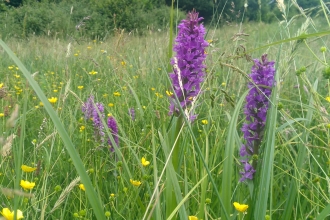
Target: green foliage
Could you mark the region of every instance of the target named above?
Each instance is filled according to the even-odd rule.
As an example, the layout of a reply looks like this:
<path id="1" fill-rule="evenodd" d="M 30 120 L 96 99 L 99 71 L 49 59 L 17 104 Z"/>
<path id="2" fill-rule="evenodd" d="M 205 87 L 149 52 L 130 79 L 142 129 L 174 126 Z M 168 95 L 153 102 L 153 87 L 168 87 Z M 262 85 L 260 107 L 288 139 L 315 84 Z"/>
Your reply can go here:
<path id="1" fill-rule="evenodd" d="M 161 29 L 168 28 L 170 13 L 169 7 L 160 4 L 159 2 L 151 0 L 141 1 L 136 0 L 132 3 L 130 0 L 120 1 L 113 0 L 107 1 L 90 1 L 85 0 L 81 1 L 62 1 L 58 3 L 45 1 L 39 2 L 31 1 L 18 8 L 13 8 L 4 13 L 0 13 L 0 24 L 5 27 L 2 31 L 2 37 L 28 37 L 32 35 L 44 35 L 65 38 L 69 36 L 79 37 L 98 38 L 102 38 L 124 30 L 128 32 L 134 31 L 141 34 L 150 29 Z M 184 17 L 183 13 L 178 11 L 179 17 L 174 19 L 180 19 Z M 84 20 L 87 16 L 90 18 Z M 80 25 L 78 29 L 75 26 Z M 161 5 L 158 7 L 154 6 Z"/>

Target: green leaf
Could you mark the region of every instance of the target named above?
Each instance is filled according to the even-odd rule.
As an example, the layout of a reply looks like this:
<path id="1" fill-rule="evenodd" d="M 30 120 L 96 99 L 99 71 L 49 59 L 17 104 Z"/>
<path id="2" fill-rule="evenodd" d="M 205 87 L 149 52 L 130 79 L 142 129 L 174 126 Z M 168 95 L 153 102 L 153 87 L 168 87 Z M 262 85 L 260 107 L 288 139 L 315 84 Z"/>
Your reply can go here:
<path id="1" fill-rule="evenodd" d="M 232 203 L 231 199 L 233 190 L 232 189 L 232 178 L 234 170 L 234 152 L 236 144 L 235 140 L 237 132 L 236 129 L 238 117 L 243 103 L 247 94 L 248 94 L 249 90 L 247 90 L 241 97 L 237 104 L 235 110 L 234 108 L 233 116 L 231 117 L 229 126 L 225 149 L 225 153 L 224 157 L 225 159 L 223 167 L 223 173 L 222 184 L 219 190 L 221 190 L 221 197 L 223 201 L 225 209 L 227 213 L 232 213 L 231 211 Z M 225 219 L 224 213 L 221 219 Z"/>

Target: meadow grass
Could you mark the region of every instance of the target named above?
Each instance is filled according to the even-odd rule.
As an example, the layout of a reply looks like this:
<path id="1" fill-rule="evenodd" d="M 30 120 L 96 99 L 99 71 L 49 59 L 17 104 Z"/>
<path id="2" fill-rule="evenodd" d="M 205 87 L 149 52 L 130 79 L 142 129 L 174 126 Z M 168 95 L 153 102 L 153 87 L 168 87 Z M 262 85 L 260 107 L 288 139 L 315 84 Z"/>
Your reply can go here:
<path id="1" fill-rule="evenodd" d="M 172 91 L 168 75 L 168 43 L 171 35 L 165 31 L 151 31 L 144 36 L 136 36 L 132 33 L 119 32 L 107 40 L 62 40 L 44 37 L 32 37 L 27 40 L 8 39 L 7 44 L 30 73 L 30 80 L 35 80 L 36 84 L 27 81 L 21 71 L 23 68 L 1 49 L 0 80 L 0 142 L 2 146 L 0 167 L 1 199 L 3 208 L 20 209 L 26 219 L 166 219 L 181 219 L 196 215 L 201 219 L 224 219 L 229 215 L 233 219 L 324 219 L 330 212 L 329 201 L 329 149 L 330 121 L 328 113 L 330 98 L 329 81 L 321 75 L 328 65 L 329 32 L 323 32 L 327 26 L 327 19 L 300 18 L 271 24 L 255 23 L 245 23 L 208 30 L 206 38 L 210 44 L 207 50 L 207 72 L 201 93 L 197 100 L 198 119 L 191 124 L 179 128 L 179 138 L 173 135 L 175 117 L 168 116 L 169 102 L 167 91 Z M 259 58 L 263 53 L 268 53 L 268 59 L 276 61 L 276 85 L 273 90 L 265 135 L 255 181 L 239 182 L 241 166 L 239 159 L 239 150 L 243 139 L 241 128 L 244 121 L 243 107 L 253 58 Z M 112 116 L 117 120 L 119 132 L 119 147 L 112 151 L 95 136 L 92 120 L 83 118 L 82 105 L 91 95 L 95 96 L 95 102 L 104 103 L 106 116 Z M 174 166 L 168 159 L 172 148 L 178 142 L 181 156 Z M 248 213 L 240 213 L 234 209 L 233 202 L 249 204 Z M 176 197 L 177 202 L 172 213 L 166 213 L 166 201 L 172 200 L 171 195 Z M 36 184 L 31 190 L 23 190 L 19 185 L 20 180 L 27 180 Z M 37 168 L 32 173 L 21 172 L 21 164 Z M 175 194 L 165 193 L 169 178 Z M 135 119 L 128 113 L 131 108 L 135 108 Z M 150 165 L 140 163 L 143 156 Z M 51 104 L 46 98 L 58 98 Z M 18 112 L 14 110 L 16 105 L 20 106 Z M 112 136 L 108 129 L 106 136 Z M 36 90 L 38 84 L 42 90 Z M 217 188 L 211 183 L 211 177 Z"/>

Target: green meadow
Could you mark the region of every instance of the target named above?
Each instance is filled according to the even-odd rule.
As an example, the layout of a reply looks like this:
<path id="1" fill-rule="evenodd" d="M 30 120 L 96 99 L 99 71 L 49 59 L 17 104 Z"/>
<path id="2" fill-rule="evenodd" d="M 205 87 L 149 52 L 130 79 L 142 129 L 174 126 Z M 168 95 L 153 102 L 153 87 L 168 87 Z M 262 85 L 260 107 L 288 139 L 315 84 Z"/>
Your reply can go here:
<path id="1" fill-rule="evenodd" d="M 169 116 L 170 97 L 173 93 L 169 73 L 173 71 L 170 62 L 172 47 L 170 41 L 175 38 L 176 29 L 155 30 L 151 29 L 142 35 L 136 32 L 118 31 L 104 39 L 93 39 L 69 37 L 62 39 L 51 36 L 32 36 L 25 39 L 9 38 L 0 41 L 1 62 L 0 67 L 0 196 L 2 216 L 5 208 L 21 211 L 25 219 L 203 219 L 284 219 L 327 219 L 330 214 L 330 121 L 329 110 L 330 104 L 329 27 L 329 9 L 320 6 L 321 12 L 316 19 L 302 13 L 290 19 L 283 14 L 282 20 L 269 24 L 254 22 L 225 25 L 216 28 L 206 26 L 207 53 L 205 75 L 200 94 L 196 98 L 195 113 L 199 116 L 192 122 L 186 119 L 180 124 L 176 115 Z M 258 165 L 253 180 L 240 182 L 242 166 L 239 153 L 243 140 L 242 127 L 245 121 L 244 108 L 253 59 L 259 59 L 264 54 L 268 54 L 268 59 L 274 61 L 276 72 L 264 134 L 259 153 L 253 157 Z M 92 118 L 85 118 L 81 108 L 92 94 L 96 103 L 104 104 L 102 123 L 105 128 L 105 142 L 95 135 Z M 111 149 L 115 141 L 107 124 L 108 116 L 117 120 L 119 144 Z M 240 211 L 234 207 L 233 202 L 248 205 L 247 209 Z M 135 111 L 134 118 L 130 112 L 131 108 Z"/>

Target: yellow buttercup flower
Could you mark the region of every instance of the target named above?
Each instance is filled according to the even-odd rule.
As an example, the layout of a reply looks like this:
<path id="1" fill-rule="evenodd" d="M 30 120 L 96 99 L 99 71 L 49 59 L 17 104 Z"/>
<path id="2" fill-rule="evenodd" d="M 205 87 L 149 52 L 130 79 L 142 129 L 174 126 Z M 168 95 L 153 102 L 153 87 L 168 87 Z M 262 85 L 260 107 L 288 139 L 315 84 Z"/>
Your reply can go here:
<path id="1" fill-rule="evenodd" d="M 142 183 L 139 181 L 130 179 L 130 183 L 135 186 L 140 186 Z"/>
<path id="2" fill-rule="evenodd" d="M 163 98 L 163 95 L 157 92 L 156 91 L 155 95 L 160 98 Z"/>
<path id="3" fill-rule="evenodd" d="M 4 113 L 0 113 L 0 117 L 4 117 Z"/>
<path id="4" fill-rule="evenodd" d="M 329 102 L 330 102 L 330 97 L 329 96 L 324 99 Z"/>
<path id="5" fill-rule="evenodd" d="M 189 215 L 188 220 L 197 220 L 199 219 L 195 216 L 190 216 Z"/>
<path id="6" fill-rule="evenodd" d="M 93 70 L 92 71 L 88 73 L 91 75 L 94 75 L 98 73 L 99 72 L 97 72 Z"/>
<path id="7" fill-rule="evenodd" d="M 245 204 L 239 204 L 238 202 L 234 202 L 233 204 L 236 210 L 240 212 L 245 212 L 248 208 L 249 206 Z"/>
<path id="8" fill-rule="evenodd" d="M 78 89 L 81 90 L 85 87 L 83 86 L 78 86 Z"/>
<path id="9" fill-rule="evenodd" d="M 34 168 L 26 165 L 22 165 L 21 167 L 22 171 L 27 172 L 32 172 L 36 170 L 38 168 Z"/>
<path id="10" fill-rule="evenodd" d="M 14 218 L 14 211 L 11 212 L 9 208 L 3 208 L 1 212 L 0 212 L 3 217 L 7 220 L 13 220 Z M 20 219 L 24 218 L 23 214 L 21 210 L 17 210 L 16 218 L 17 220 Z"/>
<path id="11" fill-rule="evenodd" d="M 150 162 L 145 159 L 146 158 L 142 157 L 141 162 L 144 167 L 148 166 L 149 164 L 150 166 Z"/>
<path id="12" fill-rule="evenodd" d="M 0 83 L 0 88 L 2 88 L 4 84 L 2 83 Z"/>
<path id="13" fill-rule="evenodd" d="M 48 99 L 50 103 L 55 104 L 56 103 L 58 99 L 56 97 L 52 97 Z"/>
<path id="14" fill-rule="evenodd" d="M 166 94 L 170 97 L 174 94 L 170 91 L 166 91 Z"/>
<path id="15" fill-rule="evenodd" d="M 115 105 L 113 103 L 109 103 L 108 105 L 109 107 L 113 107 Z"/>
<path id="16" fill-rule="evenodd" d="M 203 120 L 201 121 L 203 125 L 207 125 L 208 124 L 208 120 Z"/>
<path id="17" fill-rule="evenodd" d="M 84 191 L 85 191 L 85 188 L 83 184 L 79 184 L 79 188 Z"/>
<path id="18" fill-rule="evenodd" d="M 23 189 L 28 190 L 30 190 L 34 188 L 35 184 L 36 183 L 22 180 L 20 181 L 20 185 Z"/>
<path id="19" fill-rule="evenodd" d="M 118 92 L 114 92 L 113 94 L 114 96 L 118 96 L 118 97 L 122 95 Z"/>

